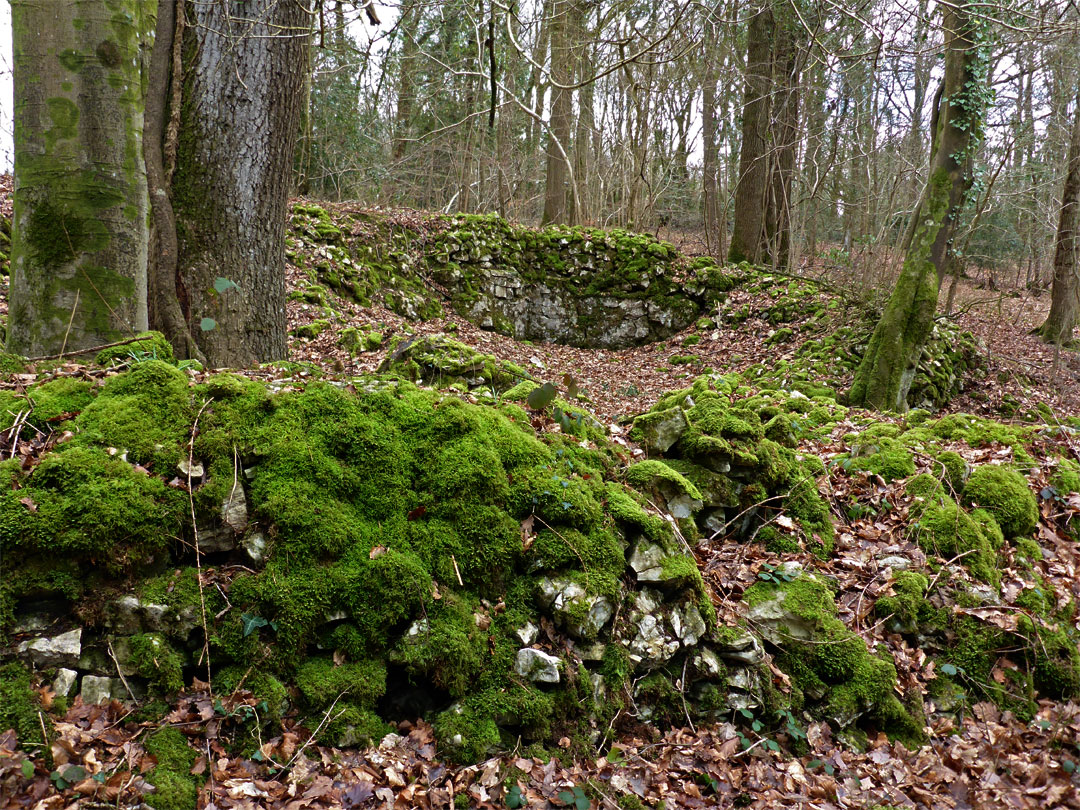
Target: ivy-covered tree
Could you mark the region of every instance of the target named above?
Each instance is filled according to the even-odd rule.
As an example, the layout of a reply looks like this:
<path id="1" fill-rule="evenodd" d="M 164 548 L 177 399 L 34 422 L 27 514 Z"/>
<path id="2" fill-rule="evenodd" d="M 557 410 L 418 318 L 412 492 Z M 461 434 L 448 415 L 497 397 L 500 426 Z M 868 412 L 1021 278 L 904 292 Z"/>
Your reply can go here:
<path id="1" fill-rule="evenodd" d="M 904 411 L 907 407 L 907 396 L 921 355 L 933 325 L 940 284 L 948 268 L 955 225 L 972 187 L 974 156 L 982 141 L 986 110 L 992 93 L 988 81 L 990 66 L 989 30 L 973 2 L 940 5 L 945 43 L 944 77 L 940 86 L 931 123 L 932 142 L 929 173 L 923 195 L 913 212 L 903 246 L 904 260 L 899 278 L 858 367 L 849 396 L 850 403 L 884 410 Z"/>

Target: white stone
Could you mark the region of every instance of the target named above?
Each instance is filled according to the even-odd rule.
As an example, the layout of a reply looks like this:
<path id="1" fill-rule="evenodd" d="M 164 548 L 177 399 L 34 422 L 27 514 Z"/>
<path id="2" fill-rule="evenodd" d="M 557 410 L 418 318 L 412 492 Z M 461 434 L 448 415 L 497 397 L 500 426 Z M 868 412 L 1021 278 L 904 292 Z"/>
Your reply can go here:
<path id="1" fill-rule="evenodd" d="M 66 697 L 69 695 L 77 680 L 77 673 L 75 670 L 66 668 L 59 668 L 52 686 L 54 692 L 59 696 Z"/>
<path id="2" fill-rule="evenodd" d="M 81 696 L 84 703 L 90 705 L 94 705 L 109 701 L 112 696 L 112 678 L 93 675 L 85 675 L 82 680 Z"/>
<path id="3" fill-rule="evenodd" d="M 525 646 L 530 646 L 535 641 L 539 633 L 538 629 L 532 622 L 527 622 L 524 626 L 516 630 L 516 634 Z"/>
<path id="4" fill-rule="evenodd" d="M 516 657 L 515 670 L 517 674 L 534 682 L 543 683 L 559 683 L 561 661 L 558 657 L 550 655 L 535 648 L 527 647 L 519 650 Z"/>
<path id="5" fill-rule="evenodd" d="M 184 458 L 179 461 L 177 468 L 181 476 L 185 478 L 189 477 L 193 480 L 203 478 L 205 473 L 203 465 L 199 462 L 194 460 L 189 464 L 188 459 Z"/>
<path id="6" fill-rule="evenodd" d="M 82 628 L 77 628 L 66 633 L 50 638 L 43 637 L 24 642 L 18 647 L 18 651 L 27 653 L 34 664 L 40 667 L 55 667 L 67 665 L 72 666 L 76 665 L 81 655 L 81 638 Z"/>

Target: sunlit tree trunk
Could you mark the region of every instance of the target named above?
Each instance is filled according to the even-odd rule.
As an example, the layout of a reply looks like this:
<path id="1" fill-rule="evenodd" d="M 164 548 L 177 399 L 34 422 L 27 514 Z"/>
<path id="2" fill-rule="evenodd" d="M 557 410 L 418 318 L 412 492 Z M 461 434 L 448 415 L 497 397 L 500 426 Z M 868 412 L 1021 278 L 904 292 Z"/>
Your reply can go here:
<path id="1" fill-rule="evenodd" d="M 971 170 L 973 153 L 980 143 L 986 107 L 988 58 L 986 45 L 978 41 L 980 24 L 970 2 L 954 6 L 942 5 L 942 27 L 945 37 L 945 73 L 933 117 L 930 169 L 926 187 L 909 226 L 903 266 L 895 288 L 876 327 L 854 379 L 848 398 L 852 404 L 887 410 L 906 411 L 907 395 L 921 355 L 932 328 L 940 282 L 947 269 L 949 246 L 959 214 L 972 181 Z"/>
<path id="2" fill-rule="evenodd" d="M 1080 237 L 1080 91 L 1078 91 L 1068 152 L 1068 160 L 1055 246 L 1054 271 L 1051 305 L 1047 318 L 1038 331 L 1044 342 L 1061 344 L 1070 341 L 1080 310 L 1080 276 L 1078 241 Z"/>
<path id="3" fill-rule="evenodd" d="M 8 350 L 25 355 L 41 355 L 113 342 L 147 328 L 146 278 L 148 215 L 146 178 L 142 160 L 144 36 L 154 28 L 154 0 L 117 0 L 110 4 L 60 0 L 12 0 L 12 25 L 14 52 L 14 209 Z"/>

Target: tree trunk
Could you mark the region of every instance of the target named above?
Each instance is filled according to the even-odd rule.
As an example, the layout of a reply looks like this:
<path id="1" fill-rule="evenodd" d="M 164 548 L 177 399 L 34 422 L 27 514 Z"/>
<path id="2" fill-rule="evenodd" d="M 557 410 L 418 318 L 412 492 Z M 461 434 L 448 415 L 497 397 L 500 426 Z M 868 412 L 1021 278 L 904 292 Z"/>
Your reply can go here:
<path id="1" fill-rule="evenodd" d="M 401 53 L 398 78 L 392 154 L 393 161 L 398 161 L 405 157 L 411 139 L 415 104 L 415 75 L 419 51 L 417 40 L 420 6 L 415 2 L 407 2 L 402 7 L 399 25 L 401 40 Z"/>
<path id="2" fill-rule="evenodd" d="M 1076 105 L 1068 152 L 1068 160 L 1056 239 L 1051 307 L 1047 319 L 1037 331 L 1046 343 L 1063 344 L 1070 340 L 1080 312 L 1080 280 L 1078 264 L 1078 240 L 1080 236 L 1080 89 L 1076 96 Z"/>
<path id="3" fill-rule="evenodd" d="M 177 170 L 173 182 L 173 200 L 177 221 L 179 272 L 188 295 L 185 315 L 211 367 L 238 367 L 282 358 L 286 355 L 284 236 L 294 150 L 301 114 L 307 43 L 311 21 L 302 3 L 255 0 L 244 4 L 242 16 L 230 16 L 229 4 L 187 1 L 184 47 L 185 82 Z"/>
<path id="4" fill-rule="evenodd" d="M 719 256 L 719 247 L 721 239 L 718 129 L 717 94 L 719 59 L 716 27 L 720 23 L 708 15 L 704 22 L 703 47 L 701 74 L 702 106 L 703 170 L 703 221 L 708 253 Z"/>
<path id="5" fill-rule="evenodd" d="M 872 336 L 849 393 L 850 404 L 900 411 L 907 409 L 907 395 L 921 355 L 932 328 L 941 278 L 947 270 L 948 246 L 970 185 L 973 153 L 981 141 L 986 107 L 988 57 L 986 45 L 976 42 L 980 24 L 970 2 L 954 6 L 942 5 L 942 25 L 945 36 L 945 74 L 931 126 L 932 138 L 930 169 L 926 188 L 912 218 L 900 277 Z"/>
<path id="6" fill-rule="evenodd" d="M 774 95 L 772 121 L 772 154 L 769 161 L 771 177 L 769 183 L 765 234 L 774 266 L 780 269 L 789 269 L 791 256 L 791 223 L 792 195 L 796 158 L 800 140 L 799 120 L 800 89 L 802 66 L 802 56 L 796 33 L 801 30 L 790 9 L 783 5 L 778 7 L 774 52 L 773 91 Z"/>
<path id="7" fill-rule="evenodd" d="M 770 94 L 772 87 L 772 40 L 775 26 L 770 0 L 755 11 L 749 23 L 743 111 L 742 138 L 739 163 L 739 175 L 735 195 L 734 222 L 728 256 L 729 261 L 759 263 L 765 256 L 764 221 L 768 182 L 767 141 L 770 113 Z"/>
<path id="8" fill-rule="evenodd" d="M 42 355 L 109 343 L 146 329 L 147 191 L 142 155 L 144 60 L 140 45 L 154 21 L 154 4 L 143 0 L 119 0 L 111 5 L 65 0 L 12 0 L 12 23 L 14 54 L 14 209 L 8 350 L 21 354 Z"/>
<path id="9" fill-rule="evenodd" d="M 572 81 L 571 56 L 569 47 L 571 0 L 554 0 L 550 31 L 550 62 L 553 85 L 550 121 L 548 137 L 545 189 L 545 201 L 542 224 L 568 223 L 568 195 L 570 180 L 570 144 L 572 125 L 572 91 L 557 85 L 570 85 Z"/>

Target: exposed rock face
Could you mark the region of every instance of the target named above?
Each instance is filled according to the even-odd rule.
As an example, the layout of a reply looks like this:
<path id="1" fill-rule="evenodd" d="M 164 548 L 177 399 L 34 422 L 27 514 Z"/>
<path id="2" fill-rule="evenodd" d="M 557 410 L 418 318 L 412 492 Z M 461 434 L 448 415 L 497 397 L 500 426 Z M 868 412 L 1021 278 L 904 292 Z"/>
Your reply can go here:
<path id="1" fill-rule="evenodd" d="M 421 239 L 414 223 L 403 222 L 392 228 L 372 216 L 348 238 L 325 210 L 306 204 L 295 207 L 294 225 L 315 242 L 323 243 L 320 249 L 330 260 L 322 281 L 361 300 L 376 297 L 395 312 L 412 319 L 431 317 L 443 308 L 438 298 L 446 299 L 448 308 L 483 328 L 525 339 L 599 348 L 624 348 L 664 339 L 683 329 L 733 283 L 711 259 L 686 260 L 669 244 L 649 236 L 622 231 L 554 226 L 538 231 L 513 224 L 494 216 L 466 216 L 434 218 L 426 222 Z"/>
<path id="2" fill-rule="evenodd" d="M 24 642 L 18 646 L 19 653 L 25 653 L 35 665 L 41 667 L 53 667 L 74 666 L 79 660 L 82 650 L 81 642 L 82 628 L 77 628 L 54 637 L 43 637 Z"/>

